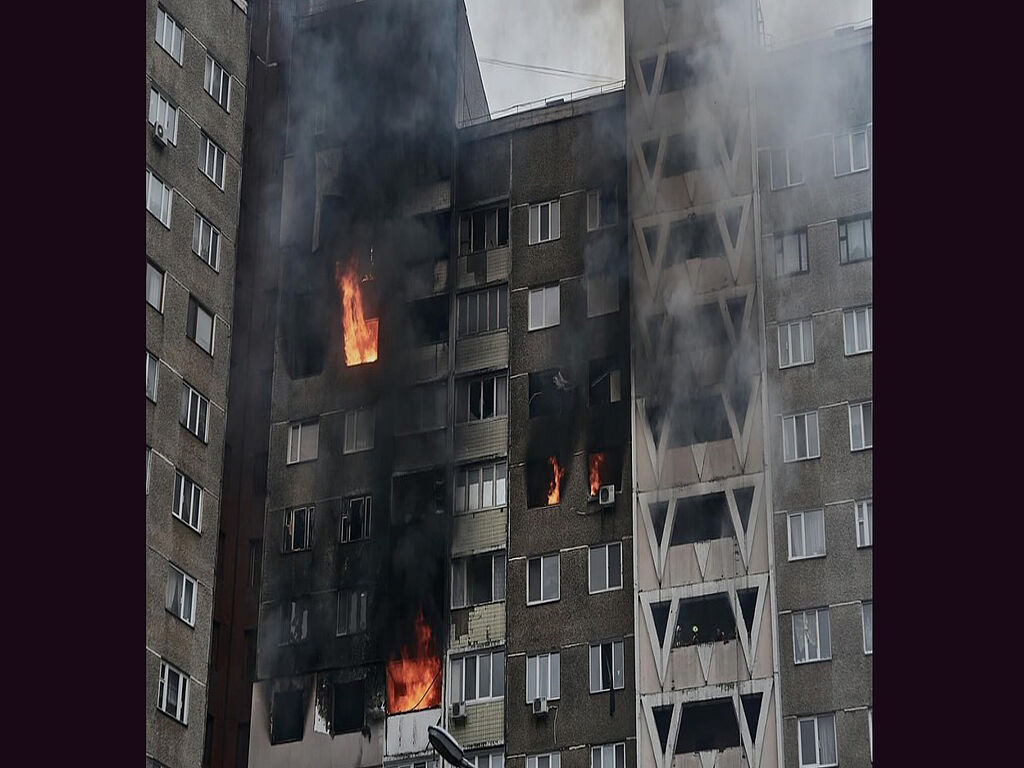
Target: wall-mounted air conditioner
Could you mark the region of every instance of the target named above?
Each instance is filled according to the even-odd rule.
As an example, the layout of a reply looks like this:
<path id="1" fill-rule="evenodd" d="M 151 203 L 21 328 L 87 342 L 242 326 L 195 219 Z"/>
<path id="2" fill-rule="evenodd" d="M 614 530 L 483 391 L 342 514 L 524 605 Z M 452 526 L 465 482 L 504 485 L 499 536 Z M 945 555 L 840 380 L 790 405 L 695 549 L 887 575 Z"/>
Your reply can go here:
<path id="1" fill-rule="evenodd" d="M 451 703 L 451 719 L 454 721 L 466 719 L 467 714 L 466 705 L 467 704 L 463 701 Z"/>
<path id="2" fill-rule="evenodd" d="M 599 505 L 603 507 L 613 505 L 615 501 L 615 484 L 600 486 L 598 497 Z"/>
<path id="3" fill-rule="evenodd" d="M 153 139 L 158 145 L 163 147 L 167 145 L 167 140 L 165 136 L 165 128 L 161 123 L 157 122 L 153 127 Z"/>
<path id="4" fill-rule="evenodd" d="M 533 714 L 536 716 L 540 716 L 548 713 L 548 701 L 546 697 L 542 697 L 533 699 L 532 708 Z"/>

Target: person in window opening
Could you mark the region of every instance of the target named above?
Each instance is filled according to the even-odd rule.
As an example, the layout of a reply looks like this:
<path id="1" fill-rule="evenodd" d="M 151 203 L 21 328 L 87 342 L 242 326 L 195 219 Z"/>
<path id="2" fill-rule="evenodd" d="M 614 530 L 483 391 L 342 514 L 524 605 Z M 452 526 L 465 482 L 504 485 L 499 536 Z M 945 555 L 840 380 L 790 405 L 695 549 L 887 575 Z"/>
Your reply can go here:
<path id="1" fill-rule="evenodd" d="M 724 631 L 719 627 L 716 631 L 716 641 L 720 641 L 726 644 L 728 643 L 728 639 Z"/>
<path id="2" fill-rule="evenodd" d="M 695 623 L 692 627 L 692 635 L 691 644 L 698 644 L 698 640 L 699 628 Z"/>

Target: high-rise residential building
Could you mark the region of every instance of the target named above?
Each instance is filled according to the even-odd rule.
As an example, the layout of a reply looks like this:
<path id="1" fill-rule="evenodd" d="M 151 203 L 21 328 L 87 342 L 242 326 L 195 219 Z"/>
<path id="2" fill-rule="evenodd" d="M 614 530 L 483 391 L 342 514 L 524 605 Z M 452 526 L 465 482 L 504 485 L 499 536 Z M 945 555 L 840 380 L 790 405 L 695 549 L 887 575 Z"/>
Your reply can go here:
<path id="1" fill-rule="evenodd" d="M 203 762 L 211 659 L 219 641 L 219 627 L 212 619 L 215 570 L 220 548 L 219 519 L 233 306 L 239 200 L 249 47 L 247 5 L 243 0 L 151 0 L 146 3 L 146 395 L 147 485 L 146 508 L 146 765 L 197 766 Z"/>

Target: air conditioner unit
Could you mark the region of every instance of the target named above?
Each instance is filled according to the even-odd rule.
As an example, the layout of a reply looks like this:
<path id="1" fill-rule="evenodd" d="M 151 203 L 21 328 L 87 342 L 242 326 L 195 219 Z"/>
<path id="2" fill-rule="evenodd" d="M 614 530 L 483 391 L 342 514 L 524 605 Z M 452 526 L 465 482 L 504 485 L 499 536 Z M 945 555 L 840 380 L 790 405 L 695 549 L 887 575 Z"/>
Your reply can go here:
<path id="1" fill-rule="evenodd" d="M 451 718 L 453 721 L 466 719 L 467 713 L 466 704 L 463 700 L 459 702 L 456 702 L 451 705 Z"/>
<path id="2" fill-rule="evenodd" d="M 167 146 L 167 140 L 165 136 L 165 128 L 161 123 L 157 122 L 153 127 L 153 138 L 156 143 L 161 146 Z"/>
<path id="3" fill-rule="evenodd" d="M 614 504 L 615 500 L 615 484 L 608 484 L 600 487 L 598 496 L 599 506 L 610 506 Z"/>
<path id="4" fill-rule="evenodd" d="M 533 715 L 538 716 L 543 715 L 548 713 L 548 701 L 546 697 L 542 697 L 533 699 L 532 707 Z"/>

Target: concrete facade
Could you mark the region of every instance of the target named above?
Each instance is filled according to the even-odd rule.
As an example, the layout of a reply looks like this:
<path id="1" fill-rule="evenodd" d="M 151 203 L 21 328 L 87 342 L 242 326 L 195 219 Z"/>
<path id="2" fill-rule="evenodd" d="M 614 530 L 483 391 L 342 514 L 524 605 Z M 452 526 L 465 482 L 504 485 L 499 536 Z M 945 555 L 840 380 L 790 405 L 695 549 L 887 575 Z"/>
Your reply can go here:
<path id="1" fill-rule="evenodd" d="M 146 3 L 147 300 L 151 266 L 162 275 L 146 307 L 147 381 L 146 430 L 147 445 L 146 560 L 147 598 L 146 643 L 146 764 L 176 767 L 206 764 L 207 705 L 211 648 L 219 641 L 212 618 L 229 373 L 244 115 L 247 101 L 248 25 L 245 2 L 171 0 Z M 207 427 L 198 438 L 186 426 L 181 411 L 184 381 L 206 400 Z M 201 510 L 174 517 L 177 473 L 201 489 Z M 219 232 L 219 251 L 215 257 L 194 248 L 193 233 L 197 212 Z M 223 176 L 214 181 L 202 172 L 200 153 L 204 133 L 223 151 Z M 230 98 L 217 99 L 204 88 L 210 55 L 216 60 L 216 86 L 230 87 Z M 189 306 L 195 301 L 212 319 L 212 344 L 207 344 L 201 316 Z M 170 189 L 169 216 L 163 216 L 158 202 L 162 185 Z M 154 357 L 155 389 L 150 388 L 150 354 Z M 164 142 L 155 139 L 158 124 L 164 132 Z M 178 676 L 187 683 L 182 697 Z"/>

